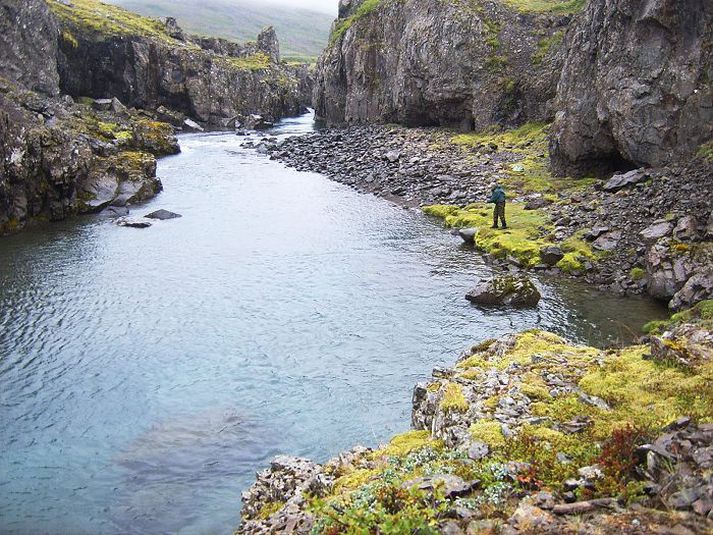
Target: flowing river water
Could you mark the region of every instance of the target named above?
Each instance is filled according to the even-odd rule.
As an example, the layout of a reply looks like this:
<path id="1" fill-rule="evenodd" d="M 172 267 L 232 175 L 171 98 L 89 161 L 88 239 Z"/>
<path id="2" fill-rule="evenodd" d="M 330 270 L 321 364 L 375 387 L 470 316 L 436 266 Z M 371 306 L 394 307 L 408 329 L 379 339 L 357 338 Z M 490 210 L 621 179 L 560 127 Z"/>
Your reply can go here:
<path id="1" fill-rule="evenodd" d="M 645 320 L 661 317 L 665 311 L 650 301 L 601 295 L 579 284 L 541 279 L 544 298 L 537 310 L 480 310 L 464 300 L 464 294 L 479 277 L 492 273 L 480 257 L 423 214 L 353 191 L 318 174 L 296 172 L 240 146 L 244 138 L 224 133 L 182 136 L 182 154 L 161 160 L 159 170 L 166 192 L 132 212 L 137 216 L 162 207 L 184 215 L 142 230 L 118 227 L 105 218 L 91 217 L 31 229 L 0 241 L 0 533 L 94 534 L 141 533 L 228 534 L 239 524 L 240 494 L 276 453 L 288 453 L 322 460 L 357 443 L 374 446 L 409 427 L 411 388 L 436 366 L 452 364 L 461 350 L 485 338 L 534 327 L 556 331 L 575 341 L 604 345 L 632 338 Z M 271 133 L 280 137 L 311 131 L 311 116 L 285 121 Z"/>

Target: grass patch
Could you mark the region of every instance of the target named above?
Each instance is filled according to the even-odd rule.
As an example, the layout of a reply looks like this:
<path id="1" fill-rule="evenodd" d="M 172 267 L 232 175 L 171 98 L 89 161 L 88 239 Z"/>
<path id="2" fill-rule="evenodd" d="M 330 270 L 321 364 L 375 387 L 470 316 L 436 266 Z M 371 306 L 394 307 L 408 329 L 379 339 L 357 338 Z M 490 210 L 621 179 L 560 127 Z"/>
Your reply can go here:
<path id="1" fill-rule="evenodd" d="M 542 62 L 549 54 L 552 49 L 558 47 L 562 42 L 564 38 L 564 31 L 560 30 L 549 36 L 544 37 L 538 41 L 536 51 L 532 57 L 532 63 L 539 66 Z"/>
<path id="2" fill-rule="evenodd" d="M 701 145 L 697 152 L 697 156 L 710 162 L 713 162 L 713 140 Z"/>
<path id="3" fill-rule="evenodd" d="M 263 52 L 258 52 L 254 54 L 242 57 L 222 57 L 221 61 L 233 68 L 243 71 L 256 71 L 265 70 L 269 68 L 271 64 L 269 56 Z"/>
<path id="4" fill-rule="evenodd" d="M 341 40 L 347 31 L 357 22 L 361 19 L 371 14 L 381 6 L 384 0 L 365 0 L 357 9 L 355 13 L 345 19 L 339 20 L 336 25 L 330 37 L 330 43 L 334 43 Z"/>
<path id="5" fill-rule="evenodd" d="M 524 210 L 524 205 L 509 203 L 506 209 L 506 217 L 509 226 L 507 230 L 491 229 L 493 212 L 492 205 L 480 204 L 473 204 L 461 209 L 457 207 L 442 205 L 427 206 L 423 209 L 425 213 L 442 218 L 448 227 L 459 228 L 475 227 L 480 229 L 475 238 L 476 247 L 499 258 L 514 257 L 525 266 L 532 267 L 540 263 L 540 249 L 552 242 L 546 241 L 545 236 L 552 228 L 549 219 L 544 212 L 537 210 Z"/>
<path id="6" fill-rule="evenodd" d="M 567 14 L 572 14 L 580 12 L 586 4 L 586 0 L 503 0 L 503 2 L 519 12 L 528 13 L 544 13 Z"/>

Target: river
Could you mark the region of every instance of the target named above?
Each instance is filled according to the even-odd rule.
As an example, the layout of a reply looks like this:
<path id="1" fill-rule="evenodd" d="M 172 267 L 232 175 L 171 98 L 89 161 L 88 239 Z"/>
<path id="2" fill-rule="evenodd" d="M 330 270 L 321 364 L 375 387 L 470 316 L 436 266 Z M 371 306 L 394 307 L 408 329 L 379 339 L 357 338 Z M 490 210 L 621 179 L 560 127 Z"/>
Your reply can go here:
<path id="1" fill-rule="evenodd" d="M 276 453 L 288 453 L 322 460 L 357 443 L 374 446 L 409 427 L 411 386 L 428 377 L 433 366 L 452 364 L 461 350 L 482 339 L 533 327 L 550 329 L 577 341 L 603 345 L 632 338 L 644 321 L 664 315 L 662 308 L 643 299 L 618 299 L 569 282 L 540 281 L 544 298 L 537 310 L 480 310 L 464 300 L 465 291 L 490 270 L 480 258 L 424 214 L 355 192 L 318 174 L 297 172 L 240 146 L 244 138 L 222 132 L 182 136 L 182 154 L 160 160 L 159 170 L 166 192 L 132 212 L 138 216 L 162 207 L 184 215 L 140 230 L 118 227 L 106 218 L 90 217 L 31 228 L 0 243 L 0 532 L 21 534 L 230 533 L 239 525 L 240 494 Z M 284 136 L 311 131 L 311 116 L 284 121 L 270 134 Z"/>

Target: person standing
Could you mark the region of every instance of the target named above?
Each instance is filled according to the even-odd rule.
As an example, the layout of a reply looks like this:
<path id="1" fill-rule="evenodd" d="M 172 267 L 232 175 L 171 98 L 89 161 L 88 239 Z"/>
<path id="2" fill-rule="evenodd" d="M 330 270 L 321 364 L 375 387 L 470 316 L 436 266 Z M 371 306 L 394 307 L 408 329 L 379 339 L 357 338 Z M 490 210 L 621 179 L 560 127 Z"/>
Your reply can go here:
<path id="1" fill-rule="evenodd" d="M 503 229 L 507 228 L 505 216 L 505 211 L 506 195 L 504 190 L 498 183 L 493 183 L 491 191 L 491 196 L 488 202 L 495 204 L 493 215 L 493 224 L 492 228 L 497 229 L 498 227 L 498 220 L 499 218 Z"/>

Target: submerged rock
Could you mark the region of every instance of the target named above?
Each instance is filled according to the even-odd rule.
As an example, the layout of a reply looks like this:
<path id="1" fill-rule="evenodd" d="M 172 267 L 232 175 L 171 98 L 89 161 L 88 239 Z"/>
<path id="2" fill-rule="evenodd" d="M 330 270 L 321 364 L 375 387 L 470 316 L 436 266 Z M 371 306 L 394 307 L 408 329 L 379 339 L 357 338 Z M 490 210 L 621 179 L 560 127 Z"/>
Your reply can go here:
<path id="1" fill-rule="evenodd" d="M 488 280 L 482 279 L 476 287 L 466 294 L 466 299 L 476 304 L 489 306 L 496 305 L 507 305 L 533 307 L 537 305 L 541 297 L 540 292 L 531 280 L 523 275 L 508 275 L 510 276 L 495 277 Z"/>
<path id="2" fill-rule="evenodd" d="M 166 220 L 178 218 L 182 218 L 182 215 L 163 209 L 158 210 L 150 213 L 143 217 L 150 219 L 162 220 Z"/>

